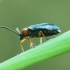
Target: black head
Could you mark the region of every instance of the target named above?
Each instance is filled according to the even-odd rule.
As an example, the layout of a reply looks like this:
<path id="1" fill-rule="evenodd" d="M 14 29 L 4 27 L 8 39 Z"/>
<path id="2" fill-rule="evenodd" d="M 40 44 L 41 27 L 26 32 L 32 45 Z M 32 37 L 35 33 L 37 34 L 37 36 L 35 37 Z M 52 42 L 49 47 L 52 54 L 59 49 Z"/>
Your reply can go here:
<path id="1" fill-rule="evenodd" d="M 20 36 L 20 40 L 21 40 L 25 37 L 21 32 Z"/>

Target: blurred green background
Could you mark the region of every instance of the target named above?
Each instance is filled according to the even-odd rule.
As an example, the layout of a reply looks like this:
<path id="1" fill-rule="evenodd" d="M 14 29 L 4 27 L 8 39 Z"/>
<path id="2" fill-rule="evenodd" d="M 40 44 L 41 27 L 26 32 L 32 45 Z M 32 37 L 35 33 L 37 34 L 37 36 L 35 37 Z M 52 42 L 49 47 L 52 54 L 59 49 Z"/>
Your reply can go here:
<path id="1" fill-rule="evenodd" d="M 69 30 L 70 28 L 69 29 L 70 25 L 70 0 L 0 0 L 0 26 L 6 26 L 12 28 L 14 31 L 17 26 L 21 31 L 22 28 L 30 26 L 30 25 L 39 23 L 48 22 L 54 23 L 59 26 L 62 32 L 62 33 Z M 0 63 L 17 55 L 21 53 L 20 45 L 20 41 L 18 36 L 15 34 L 9 31 L 4 29 L 0 29 Z M 61 55 L 45 61 L 43 62 L 39 62 L 41 63 L 36 64 L 24 69 L 25 70 L 70 70 L 70 53 L 66 53 L 66 54 Z M 24 44 L 23 44 L 25 51 L 28 50 L 29 50 L 29 41 L 28 41 Z M 34 39 L 34 41 L 38 46 L 39 42 L 39 39 Z M 42 39 L 44 40 L 43 42 L 46 40 Z"/>

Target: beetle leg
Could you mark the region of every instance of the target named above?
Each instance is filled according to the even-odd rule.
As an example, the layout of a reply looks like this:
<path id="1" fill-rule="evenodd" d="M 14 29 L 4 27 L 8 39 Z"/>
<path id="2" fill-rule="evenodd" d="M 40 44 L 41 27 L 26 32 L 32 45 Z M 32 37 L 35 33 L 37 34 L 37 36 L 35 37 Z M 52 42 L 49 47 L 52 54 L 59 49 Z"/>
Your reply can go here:
<path id="1" fill-rule="evenodd" d="M 28 40 L 28 38 L 24 39 L 20 42 L 20 44 L 21 49 L 24 53 L 24 50 L 22 46 L 22 44 Z"/>
<path id="2" fill-rule="evenodd" d="M 32 48 L 33 43 L 30 41 L 30 48 Z"/>
<path id="3" fill-rule="evenodd" d="M 45 39 L 47 39 L 47 38 L 41 30 L 41 32 L 42 34 Z"/>
<path id="4" fill-rule="evenodd" d="M 40 45 L 42 42 L 42 37 L 40 37 Z"/>
<path id="5" fill-rule="evenodd" d="M 42 38 L 39 36 L 42 36 L 47 40 L 51 39 L 49 38 L 51 37 L 47 38 L 41 30 L 38 34 L 38 35 L 40 38 L 40 45 L 42 42 Z M 55 36 L 54 35 L 54 37 L 55 37 Z"/>
<path id="6" fill-rule="evenodd" d="M 38 36 L 40 37 L 40 44 L 42 43 L 42 37 L 39 36 L 42 36 L 43 34 L 43 38 L 44 36 L 46 40 L 47 38 L 41 30 L 39 33 L 38 31 Z"/>
<path id="7" fill-rule="evenodd" d="M 29 37 L 30 41 L 30 48 L 32 48 L 36 45 L 35 44 L 32 39 L 33 38 Z"/>
<path id="8" fill-rule="evenodd" d="M 39 32 L 38 33 L 39 38 L 40 37 L 40 45 L 42 42 L 42 37 L 39 36 L 43 35 L 42 34 L 42 31 L 41 31 Z"/>
<path id="9" fill-rule="evenodd" d="M 43 38 L 44 36 L 46 40 L 49 40 L 50 38 L 51 37 L 47 38 L 42 31 L 41 32 L 43 36 Z"/>
<path id="10" fill-rule="evenodd" d="M 38 31 L 38 35 L 39 37 L 43 35 L 43 38 L 44 36 L 46 40 L 47 38 L 41 30 L 39 33 Z"/>

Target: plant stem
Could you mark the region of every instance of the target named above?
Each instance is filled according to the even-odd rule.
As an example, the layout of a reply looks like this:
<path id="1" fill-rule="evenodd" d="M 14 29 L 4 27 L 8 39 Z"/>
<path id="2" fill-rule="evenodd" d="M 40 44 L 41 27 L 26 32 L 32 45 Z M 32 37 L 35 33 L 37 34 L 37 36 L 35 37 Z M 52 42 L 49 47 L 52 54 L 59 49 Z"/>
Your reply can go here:
<path id="1" fill-rule="evenodd" d="M 32 65 L 39 62 L 49 59 L 56 56 L 60 55 L 64 53 L 66 53 L 70 51 L 70 31 L 68 31 L 64 33 L 59 36 L 57 36 L 57 37 L 47 41 L 48 42 L 43 43 L 39 45 L 34 48 L 30 49 L 27 51 L 23 52 L 16 56 L 12 58 L 1 63 L 0 64 L 0 70 L 19 70 L 24 69 L 24 68 Z"/>

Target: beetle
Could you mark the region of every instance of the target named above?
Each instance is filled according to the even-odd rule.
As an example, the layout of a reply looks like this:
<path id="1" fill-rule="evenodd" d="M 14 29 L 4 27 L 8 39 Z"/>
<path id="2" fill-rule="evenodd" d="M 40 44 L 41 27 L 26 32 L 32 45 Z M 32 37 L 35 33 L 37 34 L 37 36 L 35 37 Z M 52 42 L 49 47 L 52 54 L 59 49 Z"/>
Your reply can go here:
<path id="1" fill-rule="evenodd" d="M 56 25 L 52 23 L 42 23 L 38 24 L 32 25 L 28 27 L 23 28 L 20 32 L 18 28 L 16 28 L 16 31 L 15 31 L 8 27 L 4 26 L 0 26 L 0 28 L 4 28 L 11 31 L 15 33 L 19 36 L 21 41 L 20 44 L 21 50 L 24 51 L 23 46 L 22 48 L 22 44 L 28 40 L 30 40 L 30 48 L 34 47 L 35 45 L 35 44 L 32 39 L 36 37 L 39 37 L 40 39 L 40 43 L 42 43 L 42 37 L 46 38 L 44 39 L 49 39 L 46 37 L 53 36 L 55 37 L 55 35 L 61 32 L 60 28 Z"/>

